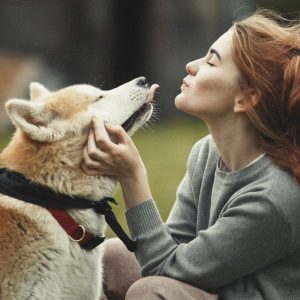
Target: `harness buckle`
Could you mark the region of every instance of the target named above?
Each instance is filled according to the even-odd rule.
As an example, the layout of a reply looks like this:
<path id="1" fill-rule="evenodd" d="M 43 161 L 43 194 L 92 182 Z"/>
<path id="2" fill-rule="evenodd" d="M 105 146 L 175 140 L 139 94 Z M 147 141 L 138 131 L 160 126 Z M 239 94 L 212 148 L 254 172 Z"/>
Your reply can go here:
<path id="1" fill-rule="evenodd" d="M 79 228 L 82 230 L 82 235 L 79 239 L 75 239 L 73 238 L 69 235 L 68 235 L 70 240 L 75 242 L 79 242 L 83 240 L 84 239 L 86 234 L 86 230 L 85 227 L 79 224 L 78 227 Z"/>

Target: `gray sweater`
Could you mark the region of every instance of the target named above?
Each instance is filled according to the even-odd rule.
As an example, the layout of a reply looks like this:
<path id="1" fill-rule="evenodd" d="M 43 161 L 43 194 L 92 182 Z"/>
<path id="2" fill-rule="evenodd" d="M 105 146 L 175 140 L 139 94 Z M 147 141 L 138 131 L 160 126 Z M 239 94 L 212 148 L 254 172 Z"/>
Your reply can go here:
<path id="1" fill-rule="evenodd" d="M 289 173 L 275 166 L 267 155 L 261 157 L 252 164 L 236 172 L 223 172 L 218 166 L 220 156 L 210 135 L 195 143 L 188 160 L 187 171 L 178 189 L 176 200 L 166 223 L 162 221 L 154 201 L 151 199 L 127 210 L 126 217 L 131 236 L 138 239 L 138 248 L 135 254 L 142 268 L 142 276 L 153 275 L 169 276 L 214 293 L 218 293 L 221 299 L 264 299 L 277 300 L 300 299 L 300 187 Z"/>

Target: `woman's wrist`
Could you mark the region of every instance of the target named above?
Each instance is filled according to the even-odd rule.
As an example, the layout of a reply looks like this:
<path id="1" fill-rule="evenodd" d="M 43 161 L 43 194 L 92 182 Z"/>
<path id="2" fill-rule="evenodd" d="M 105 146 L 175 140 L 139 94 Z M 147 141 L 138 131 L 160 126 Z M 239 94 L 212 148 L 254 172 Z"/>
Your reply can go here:
<path id="1" fill-rule="evenodd" d="M 123 185 L 132 184 L 134 181 L 139 180 L 145 178 L 147 179 L 147 171 L 143 163 L 142 163 L 137 166 L 138 167 L 132 168 L 132 170 L 131 171 L 127 170 L 126 174 L 125 171 L 121 176 L 119 173 L 118 180 L 122 186 Z"/>
<path id="2" fill-rule="evenodd" d="M 142 168 L 130 176 L 125 177 L 123 178 L 119 178 L 123 194 L 125 205 L 127 209 L 137 205 L 152 198 L 146 170 L 145 168 Z"/>

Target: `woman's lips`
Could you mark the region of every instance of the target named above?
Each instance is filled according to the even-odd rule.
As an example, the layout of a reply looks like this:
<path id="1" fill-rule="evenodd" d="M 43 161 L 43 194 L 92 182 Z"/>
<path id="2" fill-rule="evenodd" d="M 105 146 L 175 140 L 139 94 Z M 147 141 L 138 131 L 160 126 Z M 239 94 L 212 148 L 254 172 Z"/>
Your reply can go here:
<path id="1" fill-rule="evenodd" d="M 183 83 L 181 87 L 181 88 L 185 88 L 189 87 L 189 85 L 187 81 L 185 80 L 187 79 L 183 79 Z"/>
<path id="2" fill-rule="evenodd" d="M 185 79 L 183 79 L 183 83 L 187 88 L 189 85 Z"/>

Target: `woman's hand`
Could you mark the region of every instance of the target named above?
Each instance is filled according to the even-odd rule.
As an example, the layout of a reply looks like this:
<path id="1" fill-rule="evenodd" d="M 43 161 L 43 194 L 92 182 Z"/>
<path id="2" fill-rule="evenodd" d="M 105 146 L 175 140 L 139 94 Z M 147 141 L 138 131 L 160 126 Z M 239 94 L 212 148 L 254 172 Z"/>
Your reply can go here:
<path id="1" fill-rule="evenodd" d="M 87 144 L 84 150 L 83 157 L 84 161 L 82 168 L 87 175 L 106 175 L 115 176 L 120 181 L 122 181 L 129 177 L 134 177 L 145 171 L 145 168 L 135 145 L 130 137 L 121 126 L 114 126 L 106 124 L 95 118 L 93 121 L 93 130 L 90 131 Z"/>
<path id="2" fill-rule="evenodd" d="M 90 131 L 87 144 L 84 149 L 83 156 L 82 170 L 88 175 L 92 176 L 101 175 L 107 175 L 116 177 L 120 182 L 123 192 L 125 202 L 127 207 L 132 206 L 140 202 L 147 200 L 151 197 L 147 176 L 147 172 L 137 149 L 131 138 L 121 126 L 114 126 L 106 124 L 95 118 L 93 120 L 93 130 Z"/>

